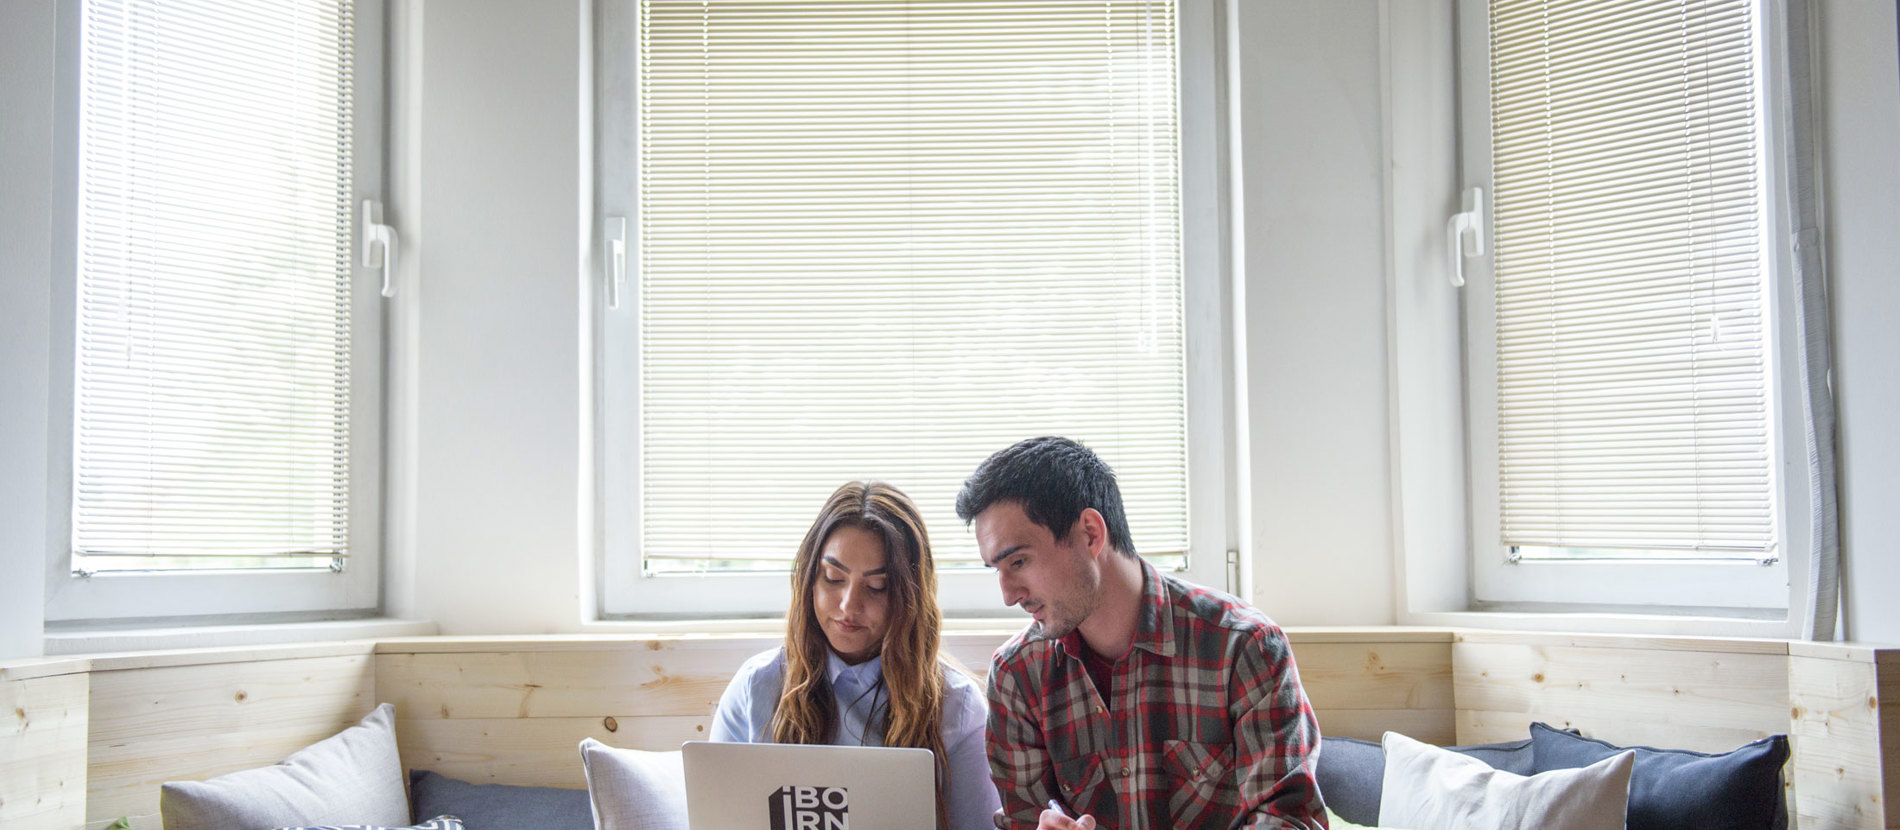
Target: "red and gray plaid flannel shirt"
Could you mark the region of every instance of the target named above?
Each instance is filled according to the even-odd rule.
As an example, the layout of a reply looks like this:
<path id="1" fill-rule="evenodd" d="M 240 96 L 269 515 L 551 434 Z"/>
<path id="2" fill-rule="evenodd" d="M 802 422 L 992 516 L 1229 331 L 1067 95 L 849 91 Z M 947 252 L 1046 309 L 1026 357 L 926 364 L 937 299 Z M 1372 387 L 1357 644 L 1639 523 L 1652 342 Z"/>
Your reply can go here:
<path id="1" fill-rule="evenodd" d="M 1057 798 L 1071 815 L 1092 814 L 1102 828 L 1326 828 L 1326 819 L 1314 772 L 1321 739 L 1317 722 L 1301 686 L 1290 648 L 1281 630 L 1261 612 L 1229 596 L 1166 577 L 1144 562 L 1143 599 L 1132 651 L 1113 665 L 1110 698 L 1102 700 L 1084 667 L 1079 631 L 1056 640 L 1040 638 L 1035 625 L 1014 637 L 996 653 L 987 682 L 991 713 L 987 733 L 991 769 L 1002 798 L 1001 828 L 1034 828 L 1049 799 Z"/>

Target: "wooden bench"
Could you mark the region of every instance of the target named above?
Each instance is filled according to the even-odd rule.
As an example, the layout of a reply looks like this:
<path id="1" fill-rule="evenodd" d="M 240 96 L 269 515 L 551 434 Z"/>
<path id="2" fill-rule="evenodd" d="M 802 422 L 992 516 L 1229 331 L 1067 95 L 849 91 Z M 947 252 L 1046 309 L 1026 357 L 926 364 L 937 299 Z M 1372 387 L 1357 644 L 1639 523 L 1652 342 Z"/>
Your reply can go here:
<path id="1" fill-rule="evenodd" d="M 404 764 L 475 782 L 582 787 L 576 744 L 586 736 L 619 746 L 660 749 L 705 736 L 711 711 L 732 672 L 750 655 L 778 644 L 775 637 L 726 635 L 439 637 L 0 661 L 0 826 L 13 830 L 103 828 L 124 815 L 135 828 L 157 828 L 158 785 L 269 764 L 356 721 L 381 700 L 395 703 Z M 1740 639 L 1551 634 L 1393 627 L 1289 629 L 1302 677 L 1326 734 L 1376 739 L 1388 729 L 1441 745 L 1516 739 L 1537 719 L 1613 742 L 1723 751 L 1772 733 L 1788 733 L 1795 748 L 1786 779 L 1797 828 L 1900 829 L 1900 812 L 1884 808 L 1900 783 L 1900 729 L 1881 726 L 1900 719 L 1900 650 L 1857 645 Z M 947 633 L 950 652 L 979 674 L 1008 631 Z"/>

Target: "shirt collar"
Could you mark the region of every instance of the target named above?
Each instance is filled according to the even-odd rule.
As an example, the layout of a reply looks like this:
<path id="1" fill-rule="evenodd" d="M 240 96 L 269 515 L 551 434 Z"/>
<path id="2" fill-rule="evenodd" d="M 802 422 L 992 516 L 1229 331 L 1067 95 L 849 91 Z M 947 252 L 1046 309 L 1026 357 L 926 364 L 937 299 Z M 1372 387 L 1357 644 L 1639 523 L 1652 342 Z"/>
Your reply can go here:
<path id="1" fill-rule="evenodd" d="M 1140 560 L 1143 577 L 1141 597 L 1138 604 L 1137 626 L 1131 645 L 1163 657 L 1173 657 L 1176 652 L 1174 632 L 1174 609 L 1169 601 L 1167 589 L 1158 571 L 1147 561 Z M 1057 640 L 1071 656 L 1079 660 L 1083 658 L 1086 647 L 1078 627 Z"/>
<path id="2" fill-rule="evenodd" d="M 841 677 L 848 678 L 854 685 L 867 685 L 875 681 L 881 674 L 881 655 L 856 665 L 849 665 L 834 651 L 827 648 L 827 679 L 835 688 L 839 685 Z"/>

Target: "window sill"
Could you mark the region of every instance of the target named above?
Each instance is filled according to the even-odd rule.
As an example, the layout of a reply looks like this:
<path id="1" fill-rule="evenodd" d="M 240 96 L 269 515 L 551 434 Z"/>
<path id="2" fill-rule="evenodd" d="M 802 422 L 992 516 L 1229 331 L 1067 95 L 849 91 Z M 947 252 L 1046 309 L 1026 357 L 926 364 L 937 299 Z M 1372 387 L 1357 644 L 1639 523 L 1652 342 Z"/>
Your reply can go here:
<path id="1" fill-rule="evenodd" d="M 232 624 L 151 627 L 101 626 L 47 631 L 44 636 L 44 651 L 47 656 L 202 648 L 225 648 L 249 646 L 426 636 L 436 635 L 437 627 L 433 621 L 378 618 L 277 623 Z"/>
<path id="2" fill-rule="evenodd" d="M 680 635 L 710 634 L 723 635 L 748 635 L 779 638 L 786 633 L 783 616 L 753 618 L 653 620 L 604 619 L 581 624 L 581 632 L 589 634 L 653 635 L 675 634 Z M 1028 623 L 1028 616 L 961 617 L 945 616 L 941 629 L 945 634 L 964 633 L 1016 633 Z"/>

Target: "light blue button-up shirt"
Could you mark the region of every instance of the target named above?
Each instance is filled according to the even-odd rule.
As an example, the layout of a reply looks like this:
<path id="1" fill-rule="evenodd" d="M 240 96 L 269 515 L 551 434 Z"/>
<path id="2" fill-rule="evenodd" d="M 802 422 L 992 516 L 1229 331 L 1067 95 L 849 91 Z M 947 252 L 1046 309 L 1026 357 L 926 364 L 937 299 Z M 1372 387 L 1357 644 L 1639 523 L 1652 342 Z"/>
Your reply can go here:
<path id="1" fill-rule="evenodd" d="M 968 675 L 945 668 L 946 688 L 941 727 L 948 778 L 945 799 L 949 816 L 948 827 L 958 830 L 993 828 L 992 816 L 1001 803 L 990 774 L 985 745 L 985 728 L 988 711 L 983 690 Z M 738 670 L 720 699 L 710 734 L 713 741 L 771 743 L 770 723 L 782 692 L 785 668 L 783 647 L 753 656 Z M 881 657 L 854 666 L 845 664 L 835 653 L 829 653 L 827 673 L 839 712 L 838 724 L 829 744 L 881 746 L 889 705 L 888 688 L 880 686 Z"/>

